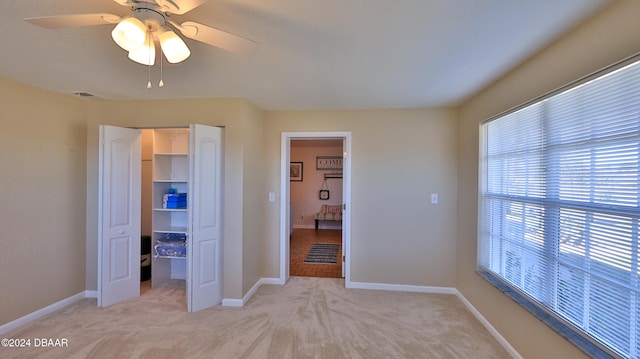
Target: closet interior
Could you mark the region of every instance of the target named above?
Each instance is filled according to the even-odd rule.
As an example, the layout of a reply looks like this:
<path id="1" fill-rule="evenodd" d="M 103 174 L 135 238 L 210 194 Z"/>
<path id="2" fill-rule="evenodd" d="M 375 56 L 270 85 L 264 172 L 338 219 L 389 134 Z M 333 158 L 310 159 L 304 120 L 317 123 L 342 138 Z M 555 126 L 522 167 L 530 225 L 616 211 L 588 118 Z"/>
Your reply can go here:
<path id="1" fill-rule="evenodd" d="M 189 128 L 171 128 L 167 129 L 142 129 L 142 177 L 141 250 L 141 284 L 150 279 L 152 288 L 170 279 L 186 279 L 187 238 L 189 234 L 188 221 L 189 204 L 187 200 L 189 189 Z"/>

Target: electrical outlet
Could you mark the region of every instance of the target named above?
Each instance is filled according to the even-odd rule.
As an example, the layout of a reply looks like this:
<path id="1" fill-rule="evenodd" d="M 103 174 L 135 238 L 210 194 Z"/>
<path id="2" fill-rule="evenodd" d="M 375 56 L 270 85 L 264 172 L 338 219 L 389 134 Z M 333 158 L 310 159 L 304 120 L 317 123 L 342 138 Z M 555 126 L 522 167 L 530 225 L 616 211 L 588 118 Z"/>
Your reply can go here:
<path id="1" fill-rule="evenodd" d="M 431 204 L 438 204 L 438 194 L 436 193 L 432 193 L 431 196 Z"/>
<path id="2" fill-rule="evenodd" d="M 274 202 L 275 200 L 275 192 L 269 192 L 268 197 L 269 202 Z"/>

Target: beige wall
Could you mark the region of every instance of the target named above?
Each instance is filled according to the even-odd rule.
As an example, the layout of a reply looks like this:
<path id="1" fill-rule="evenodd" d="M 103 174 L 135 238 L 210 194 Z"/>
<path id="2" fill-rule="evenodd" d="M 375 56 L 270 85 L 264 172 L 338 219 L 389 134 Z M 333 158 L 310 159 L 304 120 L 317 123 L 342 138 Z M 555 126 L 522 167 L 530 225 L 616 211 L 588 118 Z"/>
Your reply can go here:
<path id="1" fill-rule="evenodd" d="M 243 168 L 243 191 L 242 195 L 243 209 L 243 229 L 242 266 L 242 292 L 243 296 L 250 290 L 263 275 L 263 249 L 265 238 L 262 231 L 264 224 L 264 215 L 268 201 L 268 196 L 264 188 L 263 171 L 264 167 L 263 154 L 263 113 L 252 106 L 245 106 L 243 120 L 244 147 Z M 229 298 L 225 292 L 225 298 Z"/>
<path id="2" fill-rule="evenodd" d="M 94 291 L 97 287 L 97 241 L 98 129 L 100 124 L 140 128 L 185 126 L 194 123 L 216 126 L 224 126 L 225 161 L 224 240 L 224 298 L 240 299 L 246 292 L 243 288 L 243 276 L 259 277 L 259 273 L 252 273 L 255 269 L 250 268 L 248 273 L 243 272 L 243 240 L 250 244 L 258 239 L 248 237 L 256 231 L 245 233 L 246 221 L 250 223 L 262 223 L 257 213 L 245 211 L 246 206 L 252 206 L 256 196 L 250 193 L 246 195 L 244 181 L 253 176 L 259 176 L 260 170 L 249 169 L 249 173 L 245 175 L 245 159 L 257 156 L 248 152 L 257 150 L 251 143 L 257 137 L 250 126 L 260 119 L 261 113 L 246 101 L 241 99 L 188 99 L 190 100 L 134 101 L 94 101 L 89 103 L 87 121 L 87 164 L 86 181 L 87 185 L 86 270 L 86 288 Z"/>
<path id="3" fill-rule="evenodd" d="M 458 214 L 457 287 L 462 293 L 525 358 L 579 358 L 585 355 L 475 274 L 476 254 L 478 143 L 478 124 L 485 119 L 545 93 L 601 68 L 640 51 L 640 1 L 623 0 L 617 2 L 531 59 L 460 107 L 460 119 L 458 169 Z"/>
<path id="4" fill-rule="evenodd" d="M 0 253 L 0 324 L 6 323 L 56 302 L 84 291 L 85 242 L 83 229 L 85 220 L 85 149 L 86 145 L 85 102 L 80 99 L 45 91 L 0 78 L 0 107 L 2 111 L 2 128 L 0 132 L 0 197 L 2 201 L 0 208 L 0 235 L 2 246 Z"/>
<path id="5" fill-rule="evenodd" d="M 455 287 L 456 194 L 457 130 L 455 111 L 448 109 L 422 109 L 415 110 L 319 111 L 279 111 L 266 113 L 265 131 L 265 178 L 267 190 L 277 192 L 280 187 L 280 152 L 281 132 L 348 131 L 352 132 L 352 168 L 351 279 L 355 282 L 366 282 L 411 285 Z M 279 205 L 269 207 L 265 233 L 269 243 L 265 253 L 265 276 L 278 277 L 279 245 Z M 439 193 L 441 202 L 437 205 L 430 204 L 430 195 L 433 191 Z"/>

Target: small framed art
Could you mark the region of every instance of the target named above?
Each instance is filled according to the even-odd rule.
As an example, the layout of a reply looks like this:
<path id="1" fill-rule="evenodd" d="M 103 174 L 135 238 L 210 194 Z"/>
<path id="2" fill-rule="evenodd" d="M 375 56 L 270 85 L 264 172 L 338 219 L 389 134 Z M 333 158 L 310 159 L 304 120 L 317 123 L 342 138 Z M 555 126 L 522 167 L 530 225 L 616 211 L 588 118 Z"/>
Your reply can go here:
<path id="1" fill-rule="evenodd" d="M 303 181 L 303 162 L 290 162 L 290 181 Z"/>

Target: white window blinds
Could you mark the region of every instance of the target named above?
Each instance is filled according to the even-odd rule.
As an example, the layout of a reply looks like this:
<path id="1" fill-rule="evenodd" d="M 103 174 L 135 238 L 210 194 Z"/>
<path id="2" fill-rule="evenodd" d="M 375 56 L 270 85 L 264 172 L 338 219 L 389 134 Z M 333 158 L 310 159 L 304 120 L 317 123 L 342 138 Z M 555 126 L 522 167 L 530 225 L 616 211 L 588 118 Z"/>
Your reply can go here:
<path id="1" fill-rule="evenodd" d="M 640 63 L 636 62 L 484 124 L 481 129 L 479 251 L 478 265 L 480 271 L 488 271 L 531 298 L 540 306 L 569 323 L 585 336 L 624 357 L 640 358 L 640 269 L 638 261 L 638 237 L 640 210 Z"/>

